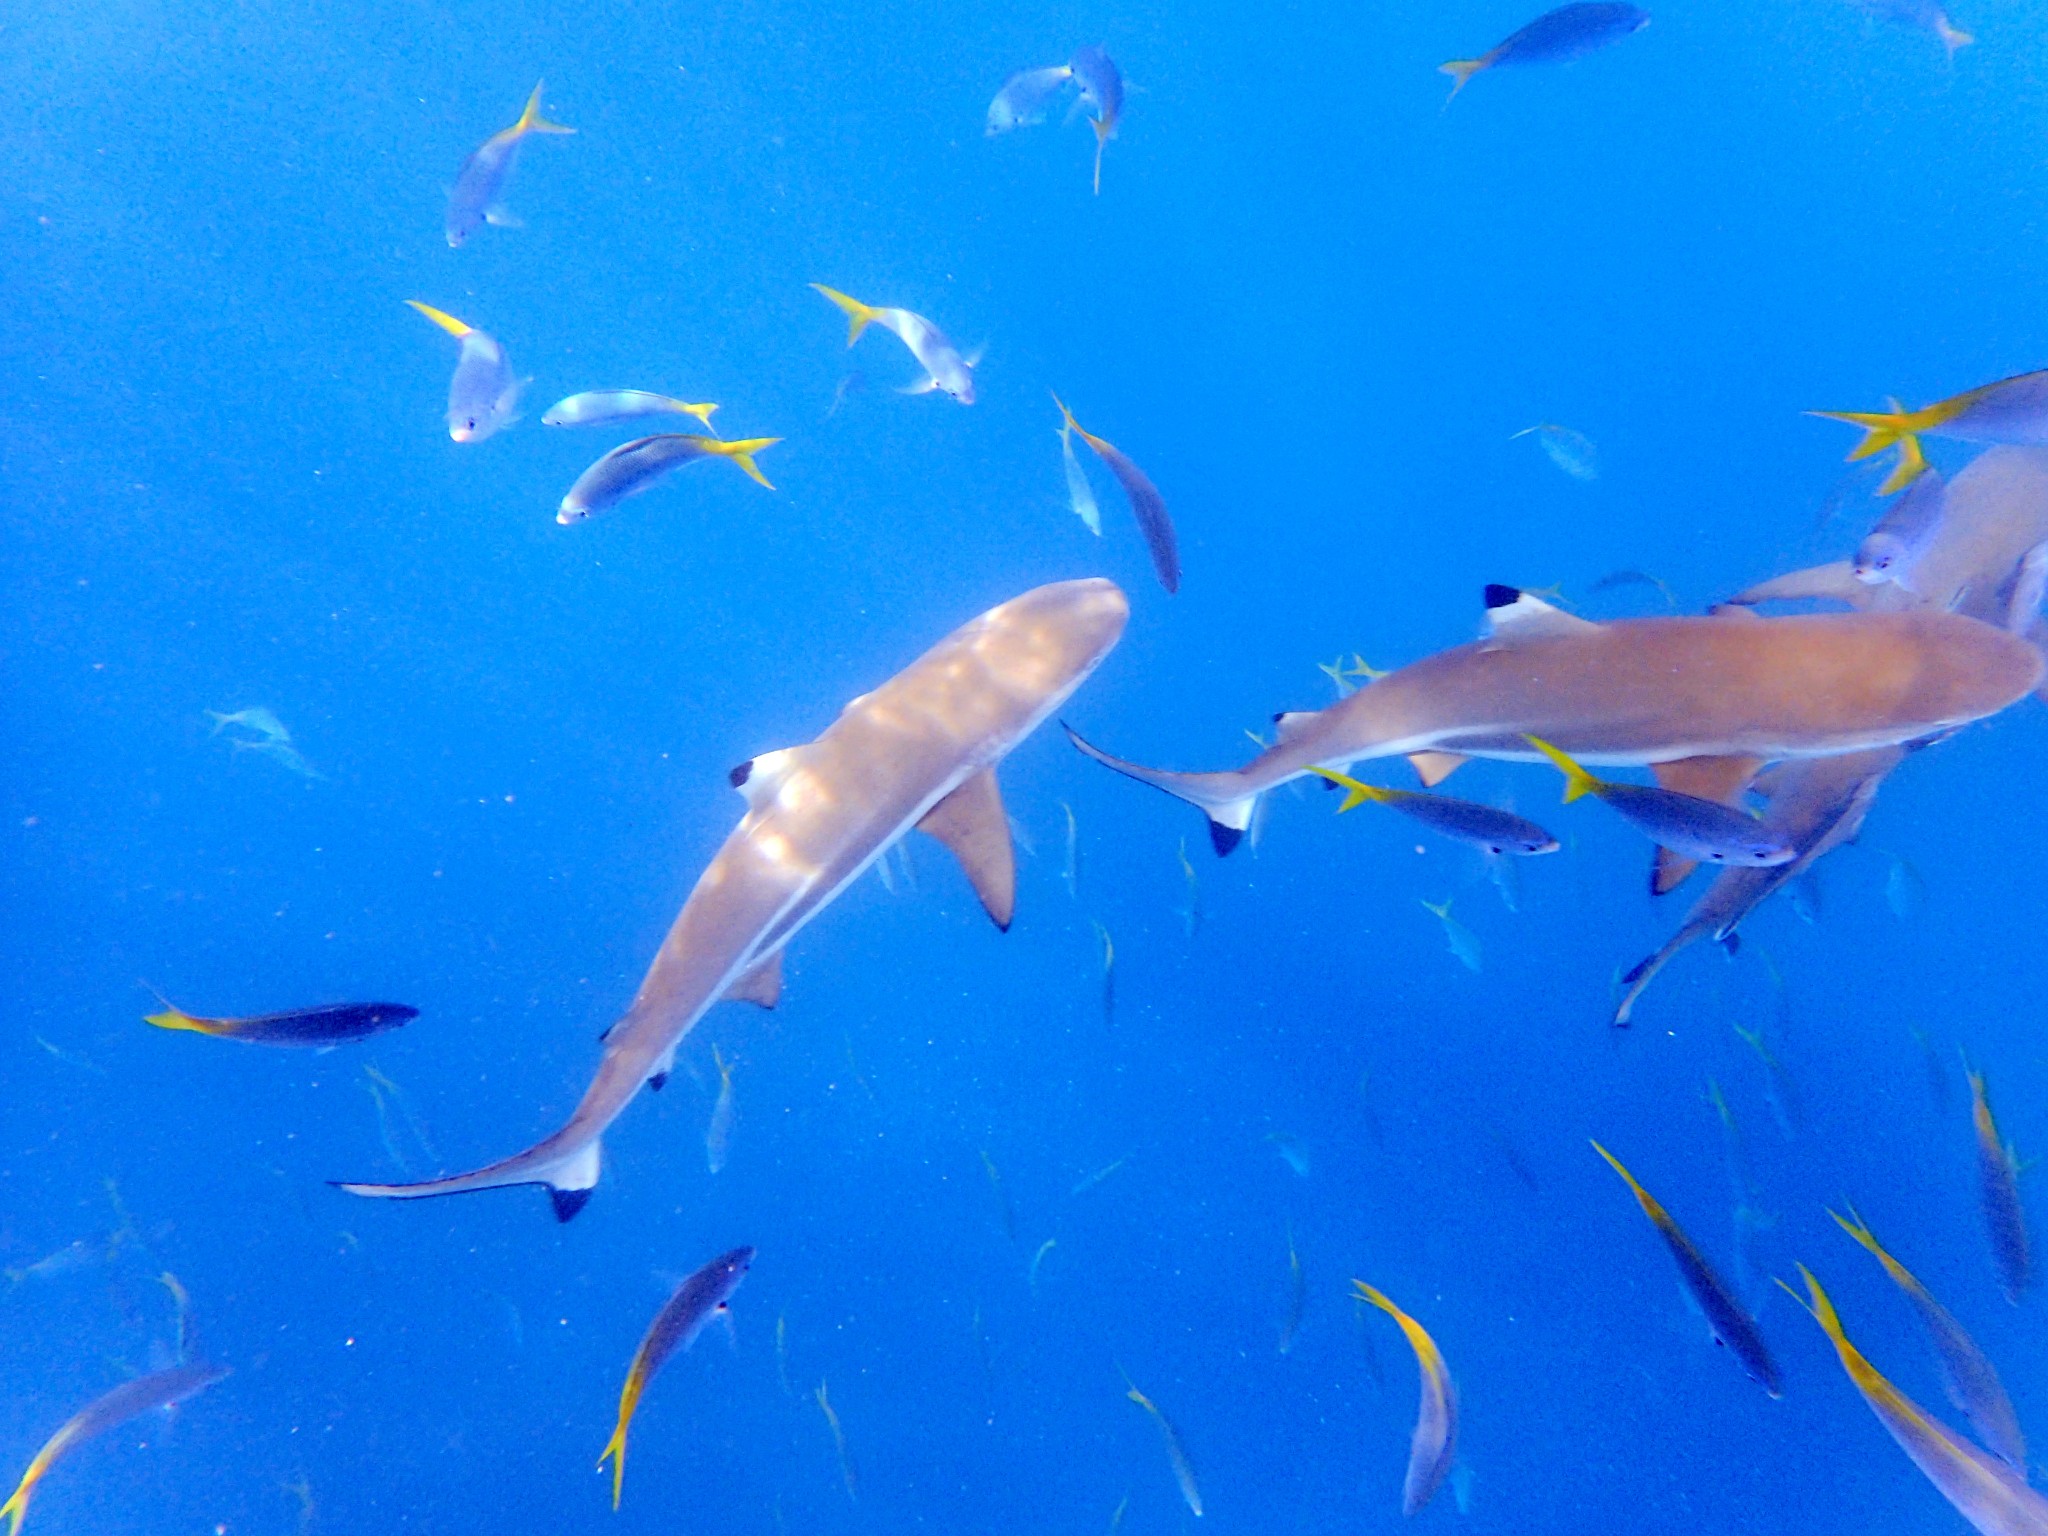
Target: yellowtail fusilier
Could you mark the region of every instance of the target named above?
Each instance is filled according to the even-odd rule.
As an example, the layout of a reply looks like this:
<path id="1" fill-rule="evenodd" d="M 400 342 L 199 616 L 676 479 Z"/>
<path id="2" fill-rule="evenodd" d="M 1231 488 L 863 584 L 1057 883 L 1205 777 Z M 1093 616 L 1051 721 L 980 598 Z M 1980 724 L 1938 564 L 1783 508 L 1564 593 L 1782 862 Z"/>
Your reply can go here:
<path id="1" fill-rule="evenodd" d="M 338 1004 L 246 1017 L 207 1017 L 191 1015 L 165 1002 L 164 1011 L 144 1017 L 146 1022 L 166 1030 L 188 1032 L 259 1044 L 321 1048 L 368 1037 L 401 1026 L 419 1015 L 417 1009 L 403 1004 L 384 1002 Z"/>
<path id="2" fill-rule="evenodd" d="M 974 404 L 973 361 L 963 356 L 938 327 L 920 315 L 900 308 L 871 306 L 827 286 L 813 282 L 810 286 L 841 309 L 849 317 L 848 347 L 853 346 L 870 323 L 878 324 L 898 337 L 925 372 L 926 378 L 899 391 L 910 395 L 940 391 L 964 405 Z"/>
<path id="3" fill-rule="evenodd" d="M 1100 191 L 1102 155 L 1108 141 L 1116 136 L 1121 120 L 1125 91 L 1120 71 L 1102 46 L 1088 45 L 1077 50 L 1070 62 L 1071 73 L 1080 86 L 1082 104 L 1091 111 L 1090 122 L 1097 139 L 1092 188 L 1097 196 Z"/>
<path id="4" fill-rule="evenodd" d="M 1789 863 L 1796 855 L 1792 846 L 1755 816 L 1707 798 L 1657 787 L 1601 779 L 1588 772 L 1570 756 L 1540 738 L 1531 735 L 1527 739 L 1566 776 L 1565 804 L 1590 793 L 1605 802 L 1659 845 L 1691 859 L 1718 864 L 1766 867 Z"/>
<path id="5" fill-rule="evenodd" d="M 1161 1433 L 1171 1468 L 1184 1500 L 1193 1516 L 1202 1517 L 1204 1508 L 1194 1470 L 1177 1429 L 1157 1404 L 1127 1379 L 1127 1399 L 1139 1406 L 1154 1420 Z"/>
<path id="6" fill-rule="evenodd" d="M 1458 1406 L 1456 1391 L 1441 1351 L 1423 1326 L 1375 1288 L 1362 1281 L 1353 1280 L 1355 1297 L 1387 1313 L 1400 1327 L 1417 1360 L 1420 1376 L 1420 1401 L 1403 1488 L 1402 1514 L 1412 1517 L 1427 1504 L 1441 1486 L 1456 1457 Z"/>
<path id="7" fill-rule="evenodd" d="M 1917 438 L 1926 434 L 1979 443 L 2048 446 L 2048 370 L 2039 370 L 1970 389 L 1917 410 L 1906 410 L 1896 399 L 1886 412 L 1811 411 L 1807 414 L 1841 421 L 1863 428 L 1865 436 L 1846 458 L 1853 462 L 1896 447 L 1898 462 L 1880 490 L 1885 495 L 1904 488 L 1928 467 Z"/>
<path id="8" fill-rule="evenodd" d="M 778 437 L 729 441 L 693 434 L 658 434 L 633 441 L 612 450 L 585 470 L 562 500 L 555 519 L 560 525 L 573 525 L 616 506 L 619 502 L 646 490 L 675 469 L 710 457 L 730 460 L 764 488 L 774 488 L 755 464 L 753 455 L 781 441 Z"/>
<path id="9" fill-rule="evenodd" d="M 1106 465 L 1126 493 L 1161 584 L 1169 594 L 1177 592 L 1181 576 L 1176 530 L 1162 496 L 1143 471 L 1114 445 L 1082 428 L 1056 394 L 1053 399 L 1063 415 L 1065 427 L 1083 439 Z"/>
<path id="10" fill-rule="evenodd" d="M 1625 38 L 1647 25 L 1651 17 L 1634 5 L 1603 0 L 1584 0 L 1548 11 L 1477 58 L 1446 62 L 1438 71 L 1454 78 L 1453 99 L 1475 73 L 1500 67 L 1571 61 Z"/>
<path id="11" fill-rule="evenodd" d="M 1981 1201 L 2001 1288 L 2007 1300 L 2015 1306 L 2033 1283 L 2030 1242 L 2018 1184 L 2019 1162 L 2011 1148 L 2002 1141 L 1990 1107 L 1983 1073 L 1971 1069 L 1968 1074 L 1972 1097 L 1972 1111 Z"/>
<path id="12" fill-rule="evenodd" d="M 1009 77 L 992 100 L 986 114 L 986 135 L 992 137 L 1023 127 L 1036 126 L 1043 122 L 1050 103 L 1075 78 L 1072 65 L 1063 64 L 1022 70 Z"/>
<path id="13" fill-rule="evenodd" d="M 407 304 L 460 342 L 460 351 L 450 385 L 447 415 L 450 437 L 457 443 L 481 442 L 517 420 L 516 409 L 523 383 L 515 375 L 503 348 L 493 336 L 421 301 L 407 300 Z"/>
<path id="14" fill-rule="evenodd" d="M 585 392 L 566 397 L 547 410 L 541 419 L 544 426 L 594 425 L 668 414 L 689 415 L 698 420 L 708 432 L 711 428 L 711 416 L 719 408 L 715 402 L 693 403 L 646 391 L 628 389 Z"/>
<path id="15" fill-rule="evenodd" d="M 519 150 L 528 134 L 571 135 L 575 129 L 544 120 L 540 115 L 544 82 L 536 85 L 519 119 L 511 126 L 494 134 L 467 158 L 451 191 L 445 224 L 446 239 L 451 247 L 459 247 L 483 225 L 512 226 L 517 223 L 503 207 L 503 192 L 518 159 Z"/>
<path id="16" fill-rule="evenodd" d="M 648 1384 L 671 1356 L 689 1347 L 713 1317 L 728 1313 L 729 1300 L 747 1275 L 757 1250 L 743 1245 L 714 1259 L 683 1280 L 650 1324 L 632 1360 L 620 1398 L 616 1426 L 598 1461 L 600 1470 L 608 1459 L 613 1461 L 613 1508 L 618 1509 L 621 1497 L 629 1427 Z"/>
<path id="17" fill-rule="evenodd" d="M 1524 818 L 1486 805 L 1452 797 L 1372 786 L 1334 770 L 1315 768 L 1310 771 L 1348 792 L 1338 809 L 1340 815 L 1368 802 L 1386 805 L 1454 839 L 1480 848 L 1488 853 L 1534 856 L 1556 851 L 1560 844 L 1546 829 Z"/>

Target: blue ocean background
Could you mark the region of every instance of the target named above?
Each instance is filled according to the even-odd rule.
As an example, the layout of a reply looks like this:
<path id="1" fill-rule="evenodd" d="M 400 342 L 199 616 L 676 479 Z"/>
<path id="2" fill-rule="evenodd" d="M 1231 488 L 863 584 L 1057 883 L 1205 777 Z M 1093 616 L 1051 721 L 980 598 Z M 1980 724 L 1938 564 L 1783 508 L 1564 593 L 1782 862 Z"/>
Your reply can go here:
<path id="1" fill-rule="evenodd" d="M 1568 847 L 1523 869 L 1513 912 L 1473 853 L 1310 792 L 1277 794 L 1259 847 L 1216 861 L 1195 813 L 1097 768 L 1043 729 L 1001 773 L 1025 851 L 1014 931 L 998 935 L 936 843 L 911 847 L 916 884 L 863 879 L 795 942 L 781 1008 L 720 1007 L 690 1038 L 676 1079 L 620 1120 L 589 1211 L 559 1228 L 533 1190 L 412 1204 L 355 1202 L 325 1180 L 424 1177 L 516 1151 L 566 1114 L 676 909 L 741 811 L 727 769 L 802 740 L 963 620 L 1041 581 L 1106 573 L 1132 593 L 1129 634 L 1064 714 L 1111 751 L 1181 767 L 1235 764 L 1274 711 L 1330 701 L 1318 661 L 1406 662 L 1473 633 L 1482 583 L 1554 584 L 1593 617 L 1655 603 L 1642 586 L 1588 594 L 1617 568 L 1655 573 L 1690 607 L 1851 546 L 1877 505 L 1841 462 L 1850 430 L 1800 412 L 1934 398 L 2044 362 L 2047 82 L 2035 9 L 1967 0 L 1961 53 L 1835 0 L 1657 5 L 1649 29 L 1571 67 L 1480 75 L 1447 111 L 1439 61 L 1476 54 L 1530 18 L 1526 9 L 895 4 L 222 6 L 118 0 L 15 7 L 0 25 L 0 195 L 5 957 L 0 1263 L 23 1270 L 83 1239 L 98 1257 L 0 1285 L 0 1471 L 9 1477 L 78 1405 L 176 1348 L 164 1268 L 190 1289 L 198 1347 L 235 1371 L 205 1397 L 74 1452 L 37 1494 L 34 1530 L 1109 1531 L 1196 1529 L 1127 1375 L 1176 1422 L 1217 1530 L 1395 1530 L 1415 1371 L 1396 1329 L 1347 1299 L 1352 1276 L 1382 1287 L 1434 1333 L 1461 1387 L 1465 1512 L 1447 1491 L 1416 1524 L 1503 1532 L 1961 1529 L 1856 1398 L 1811 1322 L 1752 1276 L 1788 1389 L 1773 1403 L 1706 1337 L 1654 1235 L 1586 1138 L 1618 1153 L 1726 1269 L 1735 1197 L 1707 1078 L 1723 1085 L 1773 1224 L 1757 1242 L 1767 1274 L 1812 1265 L 1880 1369 L 1945 1412 L 1914 1317 L 1824 1212 L 1851 1199 L 1997 1359 L 2027 1427 L 2048 1434 L 2039 1309 L 1999 1298 L 1976 1205 L 1963 1048 L 2024 1157 L 2048 1143 L 2039 1013 L 2045 716 L 2031 701 L 1906 764 L 1855 846 L 1824 862 L 1817 923 L 1773 900 L 1732 963 L 1703 945 L 1672 964 L 1623 1035 L 1607 1028 L 1614 974 L 1661 944 L 1695 890 L 1651 903 L 1638 834 L 1536 769 L 1473 764 L 1454 787 L 1546 819 Z M 572 390 L 631 386 L 717 402 L 727 435 L 772 435 L 771 494 L 713 463 L 584 527 L 556 526 L 556 500 L 616 434 L 542 429 L 538 412 Z M 658 1378 L 636 1421 L 621 1513 L 594 1468 L 639 1334 L 678 1277 L 737 1243 L 760 1248 L 734 1315 Z M 1008 73 L 1105 42 L 1132 88 L 1096 197 L 1081 123 L 984 138 L 982 111 Z M 1167 598 L 1106 475 L 1100 542 L 1067 510 L 1050 389 L 1157 481 L 1179 522 L 1187 580 Z M 405 1030 L 319 1056 L 148 1030 L 153 987 L 202 1014 L 386 996 L 423 1010 Z M 454 348 L 401 301 L 443 307 L 499 337 L 528 386 L 525 422 L 482 445 L 451 444 L 440 420 Z M 921 312 L 985 355 L 975 406 L 893 393 L 915 370 L 878 331 L 854 349 L 810 281 Z M 549 115 L 579 132 L 528 144 L 508 199 L 526 227 L 442 240 L 444 188 L 543 75 Z M 207 713 L 263 704 L 286 722 L 318 781 L 212 734 Z M 1561 421 L 1599 445 L 1601 478 L 1575 482 L 1513 431 Z M 738 1067 L 730 1163 L 707 1170 L 713 1043 Z M 1445 899 L 1485 951 L 1471 973 L 1420 902 Z M 825 1381 L 859 1475 L 851 1499 L 813 1390 Z M 1282 1355 L 1290 1237 L 1307 1281 L 1299 1339 Z M 1734 1028 L 1761 1029 L 1786 1073 L 1777 1085 Z M 1116 946 L 1110 1016 L 1097 923 Z"/>

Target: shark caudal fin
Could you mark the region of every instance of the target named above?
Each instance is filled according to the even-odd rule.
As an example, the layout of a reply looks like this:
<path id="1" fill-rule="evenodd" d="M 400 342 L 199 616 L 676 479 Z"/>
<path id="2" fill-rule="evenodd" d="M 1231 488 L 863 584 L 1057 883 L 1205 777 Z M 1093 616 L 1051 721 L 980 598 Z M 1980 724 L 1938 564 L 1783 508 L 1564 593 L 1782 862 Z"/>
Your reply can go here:
<path id="1" fill-rule="evenodd" d="M 540 115 L 544 82 L 537 83 L 515 128 L 519 133 L 574 134 L 576 129 L 544 120 Z"/>
<path id="2" fill-rule="evenodd" d="M 567 1223 L 585 1207 L 598 1181 L 601 1169 L 601 1141 L 594 1138 L 566 1149 L 550 1141 L 486 1167 L 450 1177 L 409 1184 L 385 1184 L 332 1181 L 336 1187 L 357 1196 L 390 1199 L 418 1199 L 539 1183 L 547 1188 L 557 1222 Z"/>
<path id="3" fill-rule="evenodd" d="M 766 489 L 774 490 L 773 486 L 755 464 L 753 455 L 783 440 L 771 437 L 758 439 L 726 441 L 708 439 L 703 442 L 707 452 L 730 459 L 750 477 Z"/>
<path id="4" fill-rule="evenodd" d="M 847 315 L 849 323 L 848 346 L 854 346 L 867 326 L 880 317 L 880 309 L 865 304 L 841 292 L 819 283 L 811 283 L 811 287 L 836 305 Z"/>
<path id="5" fill-rule="evenodd" d="M 1568 755 L 1548 742 L 1533 736 L 1523 737 L 1565 775 L 1566 781 L 1562 802 L 1568 804 L 1589 793 L 1596 793 L 1600 786 L 1600 781 Z"/>
<path id="6" fill-rule="evenodd" d="M 1090 744 L 1063 721 L 1062 728 L 1077 749 L 1109 768 L 1196 806 L 1208 817 L 1212 845 L 1219 856 L 1227 855 L 1238 845 L 1248 828 L 1258 801 L 1258 791 L 1245 789 L 1243 775 L 1236 772 L 1188 773 L 1149 768 L 1113 756 Z"/>

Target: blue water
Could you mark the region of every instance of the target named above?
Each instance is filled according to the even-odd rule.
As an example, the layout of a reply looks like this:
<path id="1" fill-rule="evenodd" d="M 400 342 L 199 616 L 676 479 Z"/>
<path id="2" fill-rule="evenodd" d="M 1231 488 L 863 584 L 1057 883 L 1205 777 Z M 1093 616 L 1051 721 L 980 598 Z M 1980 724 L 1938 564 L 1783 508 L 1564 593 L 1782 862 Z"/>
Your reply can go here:
<path id="1" fill-rule="evenodd" d="M 1550 772 L 1474 764 L 1455 783 L 1571 834 L 1506 907 L 1476 857 L 1383 812 L 1280 792 L 1259 848 L 1216 862 L 1193 812 L 1091 766 L 1045 729 L 1002 770 L 1024 855 L 1015 930 L 997 935 L 936 843 L 913 846 L 915 889 L 864 878 L 794 944 L 782 1007 L 715 1009 L 668 1088 L 621 1119 L 591 1208 L 562 1228 L 530 1189 L 408 1205 L 352 1201 L 324 1180 L 422 1177 L 510 1153 L 559 1123 L 692 881 L 740 814 L 727 768 L 802 740 L 961 621 L 1039 581 L 1106 573 L 1133 595 L 1129 635 L 1065 712 L 1111 749 L 1183 767 L 1235 764 L 1273 710 L 1330 701 L 1316 663 L 1353 650 L 1386 667 L 1469 637 L 1485 581 L 1557 584 L 1594 614 L 1642 608 L 1643 590 L 1584 596 L 1611 569 L 1653 571 L 1689 606 L 1849 547 L 1875 504 L 1840 479 L 1850 431 L 1799 412 L 1933 398 L 2043 363 L 2042 81 L 2024 7 L 1973 0 L 1961 54 L 1832 0 L 1731 8 L 1672 0 L 1644 32 L 1571 67 L 1480 75 L 1448 111 L 1438 61 L 1474 55 L 1530 18 L 1516 8 L 853 5 L 212 7 L 119 0 L 14 8 L 0 28 L 0 242 L 6 951 L 0 1263 L 20 1268 L 84 1239 L 94 1260 L 0 1288 L 5 1476 L 81 1403 L 176 1349 L 163 1268 L 190 1288 L 198 1348 L 235 1368 L 210 1394 L 74 1452 L 37 1494 L 33 1527 L 58 1531 L 1084 1531 L 1190 1530 L 1155 1428 L 1125 1397 L 1124 1370 L 1178 1425 L 1218 1530 L 1393 1530 L 1416 1383 L 1398 1332 L 1346 1299 L 1354 1275 L 1382 1287 L 1432 1330 L 1461 1387 L 1469 1514 L 1445 1492 L 1419 1521 L 1480 1531 L 1923 1531 L 1957 1522 L 1857 1401 L 1812 1324 L 1765 1283 L 1751 1294 L 1789 1382 L 1774 1404 L 1705 1338 L 1648 1226 L 1585 1140 L 1598 1135 L 1731 1270 L 1730 1181 L 1705 1079 L 1725 1086 L 1770 1213 L 1761 1264 L 1814 1266 L 1875 1362 L 1928 1407 L 1944 1407 L 1909 1311 L 1823 1208 L 1851 1197 L 2000 1363 L 2025 1425 L 2048 1434 L 2038 1312 L 1999 1299 L 1976 1206 L 1959 1045 L 1981 1064 L 2022 1154 L 2048 1141 L 2038 1037 L 2042 710 L 2031 702 L 1910 762 L 1887 787 L 1859 845 L 1827 860 L 1817 926 L 1771 902 L 1737 960 L 1686 953 L 1619 1036 L 1606 1027 L 1612 975 L 1661 943 L 1692 893 L 1651 905 L 1640 838 L 1592 802 L 1558 810 Z M 630 386 L 718 401 L 728 436 L 774 435 L 770 493 L 711 463 L 585 527 L 557 527 L 555 501 L 615 433 L 542 429 L 538 412 L 571 390 Z M 621 1515 L 594 1470 L 633 1345 L 678 1276 L 740 1242 L 761 1251 L 734 1314 L 659 1377 L 636 1421 Z M 1168 600 L 1106 475 L 1099 543 L 1066 508 L 1049 389 L 1152 474 L 1179 521 L 1187 581 Z M 1081 123 L 984 139 L 981 113 L 1006 75 L 1103 41 L 1132 89 L 1095 198 Z M 405 1030 L 319 1056 L 147 1030 L 148 982 L 198 1013 L 386 996 L 423 1010 Z M 813 280 L 928 315 L 984 359 L 976 406 L 893 393 L 915 370 L 879 331 L 852 353 Z M 508 198 L 526 225 L 444 245 L 443 189 L 544 74 L 550 115 L 579 134 L 529 143 Z M 406 298 L 489 329 L 532 382 L 520 426 L 458 447 L 440 421 L 454 348 Z M 274 709 L 320 780 L 212 735 L 205 710 Z M 738 1062 L 730 1164 L 706 1170 L 712 1043 Z M 1599 445 L 1601 479 L 1575 482 L 1515 430 L 1564 422 Z M 1734 1025 L 1763 1029 L 1798 1091 L 1787 1135 Z M 1485 952 L 1469 972 L 1419 902 L 1447 897 Z M 1290 1231 L 1308 1282 L 1300 1339 L 1282 1356 Z M 1927 899 L 1902 920 L 1885 900 L 1894 854 L 1921 871 Z M 813 1389 L 824 1380 L 859 1472 L 851 1500 Z M 1116 1010 L 1105 1020 L 1097 922 L 1116 942 Z M 1080 827 L 1077 893 L 1064 882 L 1065 800 Z M 1183 838 L 1200 879 L 1200 926 L 1184 921 Z M 1939 1102 L 1914 1027 L 1946 1063 Z"/>

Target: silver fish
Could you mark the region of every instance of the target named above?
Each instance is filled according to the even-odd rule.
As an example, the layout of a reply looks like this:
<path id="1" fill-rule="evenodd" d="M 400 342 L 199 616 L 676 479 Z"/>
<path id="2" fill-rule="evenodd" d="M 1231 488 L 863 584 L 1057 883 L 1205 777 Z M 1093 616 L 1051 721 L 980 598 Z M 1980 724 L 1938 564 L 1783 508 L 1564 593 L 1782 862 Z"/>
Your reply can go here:
<path id="1" fill-rule="evenodd" d="M 753 455 L 781 441 L 777 437 L 731 441 L 694 434 L 657 434 L 620 445 L 595 462 L 580 475 L 560 504 L 555 520 L 564 527 L 582 522 L 647 489 L 678 467 L 710 457 L 730 460 L 764 488 L 773 489 L 755 463 Z"/>
<path id="2" fill-rule="evenodd" d="M 462 344 L 450 386 L 447 414 L 450 437 L 457 443 L 481 442 L 514 422 L 522 382 L 515 377 L 502 346 L 491 336 L 442 311 L 410 299 L 406 302 Z"/>
<path id="3" fill-rule="evenodd" d="M 519 119 L 511 126 L 494 134 L 467 158 L 450 193 L 445 225 L 446 238 L 450 247 L 459 247 L 484 224 L 508 226 L 516 223 L 503 207 L 502 194 L 517 161 L 519 149 L 529 134 L 571 135 L 576 130 L 544 120 L 539 114 L 544 82 L 535 87 Z"/>

